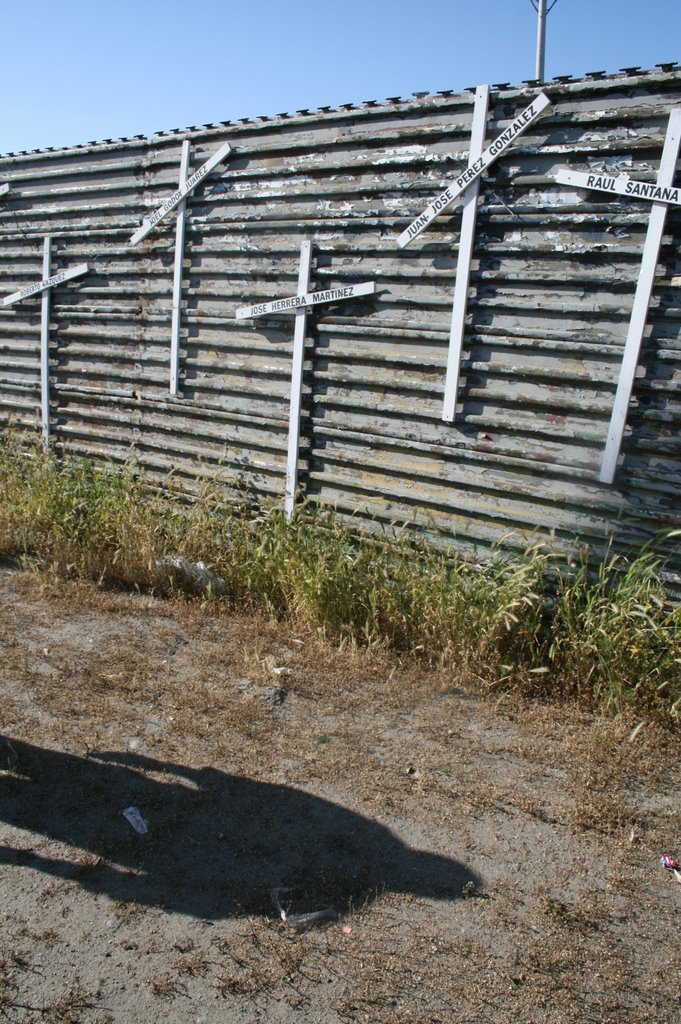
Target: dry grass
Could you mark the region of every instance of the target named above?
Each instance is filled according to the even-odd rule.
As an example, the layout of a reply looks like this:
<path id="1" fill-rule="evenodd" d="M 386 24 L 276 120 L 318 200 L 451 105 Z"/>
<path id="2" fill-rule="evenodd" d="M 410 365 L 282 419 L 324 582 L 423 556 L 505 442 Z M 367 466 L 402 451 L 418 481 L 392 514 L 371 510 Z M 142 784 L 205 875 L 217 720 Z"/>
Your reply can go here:
<path id="1" fill-rule="evenodd" d="M 93 1008 L 94 1002 L 83 989 L 79 982 L 75 982 L 61 995 L 41 1008 L 41 1019 L 44 1024 L 80 1024 L 86 1011 Z"/>
<path id="2" fill-rule="evenodd" d="M 173 999 L 179 996 L 187 997 L 187 990 L 185 985 L 172 973 L 158 975 L 147 978 L 147 982 L 153 994 L 164 999 Z"/>

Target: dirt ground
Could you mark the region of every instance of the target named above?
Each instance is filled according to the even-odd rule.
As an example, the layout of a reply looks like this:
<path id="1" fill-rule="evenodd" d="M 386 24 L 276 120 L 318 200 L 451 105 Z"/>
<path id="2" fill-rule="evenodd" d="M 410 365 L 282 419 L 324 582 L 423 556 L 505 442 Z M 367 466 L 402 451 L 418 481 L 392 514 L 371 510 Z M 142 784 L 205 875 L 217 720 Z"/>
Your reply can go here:
<path id="1" fill-rule="evenodd" d="M 550 709 L 478 697 L 456 687 L 456 671 L 431 673 L 401 664 L 380 651 L 334 650 L 316 638 L 264 620 L 186 602 L 102 591 L 93 586 L 65 583 L 7 565 L 0 568 L 0 1021 L 48 1024 L 268 1022 L 401 1022 L 439 1024 L 681 1021 L 678 927 L 681 886 L 657 861 L 660 854 L 681 855 L 679 745 L 647 724 L 631 739 L 633 721 L 606 722 L 568 708 Z M 132 805 L 149 825 L 140 835 L 122 813 Z M 320 911 L 320 920 L 295 921 L 296 915 Z"/>

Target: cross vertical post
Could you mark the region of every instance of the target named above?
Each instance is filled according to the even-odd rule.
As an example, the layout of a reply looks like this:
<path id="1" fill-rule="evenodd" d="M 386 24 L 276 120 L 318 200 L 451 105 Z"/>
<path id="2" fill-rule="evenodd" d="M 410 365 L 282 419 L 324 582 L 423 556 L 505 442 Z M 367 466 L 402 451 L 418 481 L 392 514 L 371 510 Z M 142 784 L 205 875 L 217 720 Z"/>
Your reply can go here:
<path id="1" fill-rule="evenodd" d="M 41 312 L 40 360 L 41 414 L 43 441 L 45 448 L 49 446 L 50 430 L 49 401 L 49 329 L 51 288 L 46 288 L 42 291 Z M 43 264 L 42 271 L 43 280 L 49 279 L 51 267 L 52 243 L 51 235 L 44 238 Z"/>
<path id="2" fill-rule="evenodd" d="M 300 436 L 300 420 L 301 412 L 305 338 L 307 318 L 307 307 L 296 308 L 292 359 L 291 382 L 285 499 L 285 514 L 290 518 L 294 508 L 298 477 L 298 463 Z M 303 295 L 309 290 L 312 255 L 312 242 L 305 239 L 301 245 L 297 293 Z"/>
<path id="3" fill-rule="evenodd" d="M 622 362 L 599 478 L 601 482 L 610 484 L 614 481 L 642 342 L 666 218 L 667 206 L 666 202 L 653 202 L 643 253 L 642 260 Z M 681 142 L 681 108 L 675 108 L 671 112 L 656 184 L 661 187 L 672 186 Z"/>
<path id="4" fill-rule="evenodd" d="M 179 360 L 179 350 L 181 319 L 181 304 L 186 212 L 186 197 L 179 202 L 176 228 L 171 331 L 170 374 L 169 390 L 171 395 L 176 396 L 178 392 Z M 182 145 L 179 180 L 180 191 L 187 181 L 190 156 L 190 140 L 184 140 Z"/>
<path id="5" fill-rule="evenodd" d="M 456 272 L 442 417 L 445 422 L 453 422 L 456 414 L 456 406 L 465 323 L 470 273 L 476 225 L 480 182 L 478 177 L 465 193 Z M 486 131 L 490 91 L 488 85 L 480 85 L 476 90 L 472 124 L 469 163 L 476 161 L 482 153 Z"/>

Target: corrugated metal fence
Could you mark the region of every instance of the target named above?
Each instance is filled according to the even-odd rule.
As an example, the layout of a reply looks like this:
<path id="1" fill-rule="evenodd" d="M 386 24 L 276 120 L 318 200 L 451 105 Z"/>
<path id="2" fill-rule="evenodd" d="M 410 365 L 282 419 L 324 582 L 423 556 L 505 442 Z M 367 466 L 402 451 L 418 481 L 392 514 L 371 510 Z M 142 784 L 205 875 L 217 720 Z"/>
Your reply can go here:
<path id="1" fill-rule="evenodd" d="M 43 237 L 53 236 L 53 273 L 87 260 L 90 272 L 53 290 L 50 327 L 50 428 L 53 441 L 65 451 L 122 459 L 131 453 L 152 472 L 241 473 L 263 494 L 284 496 L 293 326 L 292 315 L 236 322 L 237 305 L 296 294 L 300 242 L 313 240 L 313 288 L 376 280 L 377 295 L 314 308 L 307 324 L 299 482 L 302 492 L 358 517 L 368 526 L 405 521 L 478 551 L 501 539 L 515 547 L 551 532 L 563 548 L 578 539 L 600 550 L 612 534 L 619 546 L 644 541 L 663 529 L 681 526 L 681 402 L 680 208 L 670 207 L 618 475 L 613 486 L 597 482 L 651 204 L 558 185 L 554 173 L 566 165 L 655 181 L 670 109 L 681 104 L 681 71 L 664 69 L 545 86 L 553 105 L 482 178 L 457 417 L 453 425 L 440 419 L 462 208 L 441 215 L 407 250 L 397 249 L 396 236 L 467 163 L 474 94 L 442 94 L 288 115 L 0 158 L 0 180 L 12 188 L 0 201 L 0 297 L 41 279 Z M 40 423 L 40 295 L 0 311 L 0 424 L 35 425 Z M 175 228 L 172 214 L 134 248 L 128 239 L 145 217 L 177 188 L 181 143 L 192 141 L 191 173 L 227 140 L 234 151 L 187 200 L 178 397 L 168 392 Z M 531 88 L 493 88 L 487 141 L 491 141 L 538 92 Z"/>

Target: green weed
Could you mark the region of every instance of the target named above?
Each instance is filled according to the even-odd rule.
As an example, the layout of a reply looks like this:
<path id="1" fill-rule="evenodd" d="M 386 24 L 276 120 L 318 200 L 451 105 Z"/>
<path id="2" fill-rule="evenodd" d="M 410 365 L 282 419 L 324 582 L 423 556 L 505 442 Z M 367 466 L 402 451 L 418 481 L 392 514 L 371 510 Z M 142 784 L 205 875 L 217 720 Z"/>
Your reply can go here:
<path id="1" fill-rule="evenodd" d="M 583 564 L 573 576 L 563 572 L 560 582 L 548 656 L 558 685 L 564 690 L 616 710 L 630 706 L 642 713 L 654 713 L 662 704 L 676 717 L 681 703 L 681 608 L 669 606 L 659 575 L 659 562 L 651 553 L 643 553 L 629 562 L 616 554 L 601 563 L 594 574 Z"/>
<path id="2" fill-rule="evenodd" d="M 681 712 L 681 610 L 667 603 L 656 558 L 646 552 L 629 561 L 614 555 L 598 566 L 557 567 L 549 552 L 535 547 L 520 557 L 497 556 L 475 565 L 454 553 L 435 550 L 406 532 L 386 531 L 370 537 L 354 534 L 328 510 L 301 504 L 290 520 L 274 505 L 259 506 L 219 479 L 199 483 L 191 499 L 170 474 L 160 487 L 151 485 L 134 463 L 121 466 L 55 455 L 11 433 L 0 440 L 0 556 L 30 556 L 59 573 L 97 580 L 105 584 L 164 590 L 178 584 L 178 578 L 158 572 L 157 561 L 170 555 L 203 562 L 220 582 L 220 599 L 262 608 L 338 640 L 381 645 L 416 656 L 456 678 L 488 688 L 518 690 L 532 697 L 570 697 L 612 711 L 628 710 L 678 723 Z"/>

